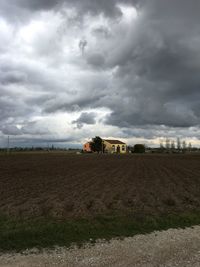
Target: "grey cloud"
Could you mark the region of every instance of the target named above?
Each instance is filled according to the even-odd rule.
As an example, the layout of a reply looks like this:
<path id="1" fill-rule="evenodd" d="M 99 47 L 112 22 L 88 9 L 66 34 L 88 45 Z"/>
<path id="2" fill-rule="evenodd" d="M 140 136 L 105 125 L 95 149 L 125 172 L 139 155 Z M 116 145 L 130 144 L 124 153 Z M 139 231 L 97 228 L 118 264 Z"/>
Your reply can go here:
<path id="1" fill-rule="evenodd" d="M 119 8 L 118 8 L 116 4 L 119 1 L 113 0 L 108 1 L 106 0 L 97 1 L 89 0 L 83 0 L 85 1 L 77 0 L 67 0 L 66 3 L 67 6 L 68 4 L 76 8 L 78 11 L 80 15 L 87 14 L 88 12 L 94 15 L 101 13 L 104 13 L 105 16 L 112 17 L 116 17 L 121 16 L 121 12 Z"/>
<path id="2" fill-rule="evenodd" d="M 64 1 L 60 0 L 59 1 L 55 0 L 33 0 L 35 1 L 29 0 L 14 0 L 16 1 L 8 0 L 1 0 L 0 7 L 0 14 L 10 21 L 15 21 L 15 22 L 28 20 L 33 15 L 32 12 L 36 12 L 41 10 L 45 10 L 56 9 L 56 7 L 60 5 Z"/>
<path id="3" fill-rule="evenodd" d="M 65 111 L 72 112 L 81 111 L 81 110 L 89 107 L 93 107 L 98 100 L 99 99 L 99 95 L 95 96 L 90 96 L 90 98 L 89 98 L 86 96 L 79 96 L 78 98 L 74 97 L 74 99 L 70 100 L 69 99 L 67 95 L 63 98 L 62 99 L 55 96 L 55 98 L 52 97 L 50 100 L 45 102 L 44 109 L 43 111 L 46 113 L 53 113 L 59 111 Z"/>
<path id="4" fill-rule="evenodd" d="M 103 38 L 107 39 L 111 37 L 112 35 L 110 31 L 107 27 L 103 26 L 98 26 L 100 27 L 94 27 L 96 28 L 92 29 L 92 34 L 98 38 Z"/>
<path id="5" fill-rule="evenodd" d="M 58 0 L 36 0 L 32 1 L 28 0 L 30 1 L 24 0 L 15 0 L 15 5 L 17 6 L 21 6 L 21 7 L 33 10 L 41 10 L 50 9 L 56 6 L 63 1 L 61 0 L 62 1 Z"/>
<path id="6" fill-rule="evenodd" d="M 101 99 L 106 95 L 108 88 L 109 79 L 108 75 L 102 72 L 97 74 L 90 74 L 80 78 L 77 85 L 80 90 L 74 90 L 75 93 L 71 92 L 67 93 L 59 92 L 58 96 L 53 94 L 54 95 L 50 99 L 44 102 L 43 109 L 44 113 L 53 113 L 59 111 L 64 111 L 73 112 L 80 111 L 85 109 L 92 108 L 102 107 L 102 103 L 98 103 L 100 99 Z"/>
<path id="7" fill-rule="evenodd" d="M 21 129 L 21 133 L 25 134 L 38 135 L 47 135 L 49 132 L 48 128 L 43 125 L 41 125 L 41 123 L 36 122 L 38 121 L 32 121 L 34 122 L 29 122 L 25 123 Z"/>
<path id="8" fill-rule="evenodd" d="M 96 15 L 102 13 L 106 16 L 111 18 L 120 17 L 122 14 L 120 9 L 117 4 L 121 2 L 130 4 L 130 3 L 135 5 L 141 1 L 137 0 L 126 0 L 122 1 L 118 0 L 108 0 L 110 1 L 104 0 L 99 1 L 89 0 L 33 0 L 35 1 L 29 0 L 14 0 L 16 1 L 8 0 L 2 0 L 0 5 L 1 9 L 0 14 L 10 20 L 24 21 L 25 19 L 29 19 L 33 12 L 43 11 L 48 10 L 54 10 L 58 12 L 64 13 L 62 12 L 62 8 L 66 7 L 67 8 L 75 8 L 78 13 L 79 17 L 83 16 L 89 13 L 92 15 Z"/>
<path id="9" fill-rule="evenodd" d="M 83 112 L 78 119 L 72 122 L 72 123 L 77 125 L 77 129 L 78 127 L 79 129 L 83 127 L 84 124 L 88 124 L 91 125 L 95 124 L 96 120 L 95 121 L 96 115 L 96 113 L 92 112 Z"/>
<path id="10" fill-rule="evenodd" d="M 122 44 L 111 52 L 108 62 L 114 66 L 118 66 L 118 70 L 115 74 L 117 88 L 112 91 L 116 93 L 119 89 L 119 83 L 122 87 L 121 92 L 118 96 L 122 98 L 120 106 L 120 99 L 116 100 L 118 105 L 113 106 L 111 101 L 107 100 L 113 112 L 106 123 L 120 126 L 129 125 L 146 124 L 159 125 L 163 124 L 176 127 L 188 127 L 200 124 L 200 118 L 197 112 L 197 107 L 199 103 L 200 95 L 199 89 L 200 83 L 198 72 L 200 66 L 200 62 L 198 41 L 200 36 L 200 32 L 197 28 L 197 18 L 200 14 L 199 4 L 195 1 L 159 1 L 155 0 L 146 2 L 142 7 L 141 14 L 136 22 L 136 25 Z M 128 97 L 131 101 L 127 107 L 122 99 Z M 192 40 L 196 40 L 196 44 L 191 45 Z"/>
<path id="11" fill-rule="evenodd" d="M 0 129 L 3 134 L 8 135 L 22 136 L 25 135 L 46 135 L 49 133 L 48 129 L 45 125 L 41 125 L 41 123 L 34 121 L 29 122 L 25 121 L 23 122 L 23 126 L 19 128 L 19 127 L 16 126 L 16 121 L 12 120 L 14 121 L 11 123 L 6 123 L 5 121 L 5 125 L 1 125 Z M 22 121 L 21 122 L 22 124 Z"/>
<path id="12" fill-rule="evenodd" d="M 27 78 L 26 74 L 18 71 L 12 71 L 4 72 L 6 71 L 2 72 L 0 70 L 0 81 L 3 85 L 10 84 L 15 84 L 22 83 L 26 82 Z"/>
<path id="13" fill-rule="evenodd" d="M 44 71 L 43 69 L 43 73 L 39 70 L 37 66 L 29 66 L 27 62 L 24 65 L 22 62 L 17 64 L 8 57 L 9 65 L 7 60 L 0 60 L 0 120 L 3 125 L 7 123 L 7 121 L 15 121 L 16 124 L 19 118 L 25 119 L 29 117 L 36 112 L 39 108 L 41 104 L 41 99 L 43 98 L 43 103 L 48 100 L 49 95 L 44 91 L 48 89 L 48 83 L 53 88 L 53 83 L 49 81 L 49 77 L 45 79 Z"/>
<path id="14" fill-rule="evenodd" d="M 92 53 L 94 54 L 89 54 L 86 58 L 87 61 L 89 65 L 90 65 L 97 68 L 99 67 L 99 68 L 104 66 L 105 61 L 104 56 L 98 53 Z"/>
<path id="15" fill-rule="evenodd" d="M 17 126 L 11 125 L 7 125 L 3 127 L 1 128 L 3 129 L 0 129 L 3 134 L 8 135 L 21 135 L 21 130 L 16 127 Z"/>
<path id="16" fill-rule="evenodd" d="M 14 96 L 12 93 L 10 94 L 0 88 L 1 93 L 0 98 L 0 118 L 1 124 L 3 124 L 7 122 L 5 121 L 18 120 L 16 119 L 22 116 L 25 117 L 29 116 L 32 110 L 32 108 L 25 104 L 20 96 Z"/>
<path id="17" fill-rule="evenodd" d="M 176 140 L 177 137 L 180 137 L 182 139 L 187 139 L 194 138 L 194 137 L 198 139 L 200 137 L 199 126 L 191 127 L 187 128 L 181 127 L 177 128 L 165 126 L 163 125 L 161 126 L 145 125 L 146 126 L 136 127 L 133 129 L 123 129 L 123 131 L 122 132 L 128 134 L 126 135 L 127 137 L 134 136 L 141 138 L 140 137 L 148 139 L 153 139 L 155 138 L 164 140 L 162 139 L 168 138 Z"/>

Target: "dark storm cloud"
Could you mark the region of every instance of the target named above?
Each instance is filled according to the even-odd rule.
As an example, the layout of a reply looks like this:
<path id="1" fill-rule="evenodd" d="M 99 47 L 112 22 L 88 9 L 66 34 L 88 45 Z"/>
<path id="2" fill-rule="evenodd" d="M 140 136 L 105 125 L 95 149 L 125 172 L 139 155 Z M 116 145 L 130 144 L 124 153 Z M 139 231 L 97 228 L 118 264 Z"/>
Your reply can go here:
<path id="1" fill-rule="evenodd" d="M 122 2 L 126 4 L 130 3 L 135 5 L 140 0 L 123 0 L 125 1 L 117 0 L 108 0 L 110 1 L 104 0 L 99 1 L 89 0 L 33 0 L 14 0 L 16 1 L 8 0 L 1 0 L 0 9 L 0 14 L 9 19 L 10 20 L 14 19 L 19 21 L 23 21 L 24 19 L 28 19 L 32 12 L 44 11 L 53 10 L 60 12 L 64 14 L 61 9 L 65 7 L 68 8 L 75 8 L 80 18 L 81 17 L 86 15 L 89 13 L 92 15 L 97 15 L 101 13 L 108 17 L 120 17 L 122 14 L 120 9 L 117 4 Z"/>
<path id="2" fill-rule="evenodd" d="M 127 38 L 119 49 L 117 53 L 110 56 L 110 64 L 119 67 L 115 77 L 119 84 L 123 86 L 120 96 L 129 98 L 128 107 L 122 98 L 121 105 L 111 105 L 113 112 L 106 123 L 121 126 L 148 124 L 165 125 L 177 127 L 186 127 L 200 124 L 200 119 L 196 108 L 200 102 L 196 99 L 200 99 L 200 79 L 198 74 L 200 65 L 199 47 L 200 41 L 200 33 L 196 19 L 200 16 L 199 2 L 195 1 L 155 1 L 147 1 L 143 6 L 136 28 L 132 31 L 132 35 Z"/>
<path id="3" fill-rule="evenodd" d="M 82 128 L 84 124 L 88 124 L 91 125 L 95 124 L 96 120 L 95 119 L 97 114 L 93 112 L 83 112 L 78 119 L 72 122 L 72 123 L 77 125 L 78 128 Z"/>

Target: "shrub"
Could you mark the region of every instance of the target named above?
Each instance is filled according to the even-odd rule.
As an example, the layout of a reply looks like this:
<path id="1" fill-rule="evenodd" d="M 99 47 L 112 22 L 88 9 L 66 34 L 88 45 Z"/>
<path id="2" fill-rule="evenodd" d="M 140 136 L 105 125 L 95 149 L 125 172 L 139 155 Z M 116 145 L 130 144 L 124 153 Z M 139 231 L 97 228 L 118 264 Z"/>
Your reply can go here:
<path id="1" fill-rule="evenodd" d="M 145 146 L 142 144 L 137 144 L 133 146 L 135 147 L 134 148 L 133 152 L 136 153 L 145 153 Z"/>

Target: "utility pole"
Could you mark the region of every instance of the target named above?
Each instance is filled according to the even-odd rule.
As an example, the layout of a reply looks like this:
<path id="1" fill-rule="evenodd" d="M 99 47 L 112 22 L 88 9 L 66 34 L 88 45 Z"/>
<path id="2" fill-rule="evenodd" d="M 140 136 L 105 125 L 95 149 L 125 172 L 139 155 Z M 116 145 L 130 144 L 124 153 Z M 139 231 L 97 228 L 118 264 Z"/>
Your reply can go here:
<path id="1" fill-rule="evenodd" d="M 10 150 L 10 137 L 8 135 L 7 144 L 7 154 L 9 154 Z"/>

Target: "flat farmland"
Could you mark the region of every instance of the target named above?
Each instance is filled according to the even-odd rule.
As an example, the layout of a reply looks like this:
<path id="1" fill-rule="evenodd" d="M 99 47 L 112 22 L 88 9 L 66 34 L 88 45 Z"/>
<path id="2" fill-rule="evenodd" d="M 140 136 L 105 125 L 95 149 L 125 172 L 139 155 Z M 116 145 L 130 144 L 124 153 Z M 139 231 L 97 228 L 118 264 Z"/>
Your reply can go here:
<path id="1" fill-rule="evenodd" d="M 49 153 L 39 154 L 19 154 L 21 153 L 7 156 L 0 155 L 0 213 L 14 217 L 33 218 L 45 217 L 64 218 L 87 218 L 92 216 L 110 214 L 147 214 L 156 215 L 198 210 L 200 210 L 200 155 L 90 155 L 74 155 Z"/>

